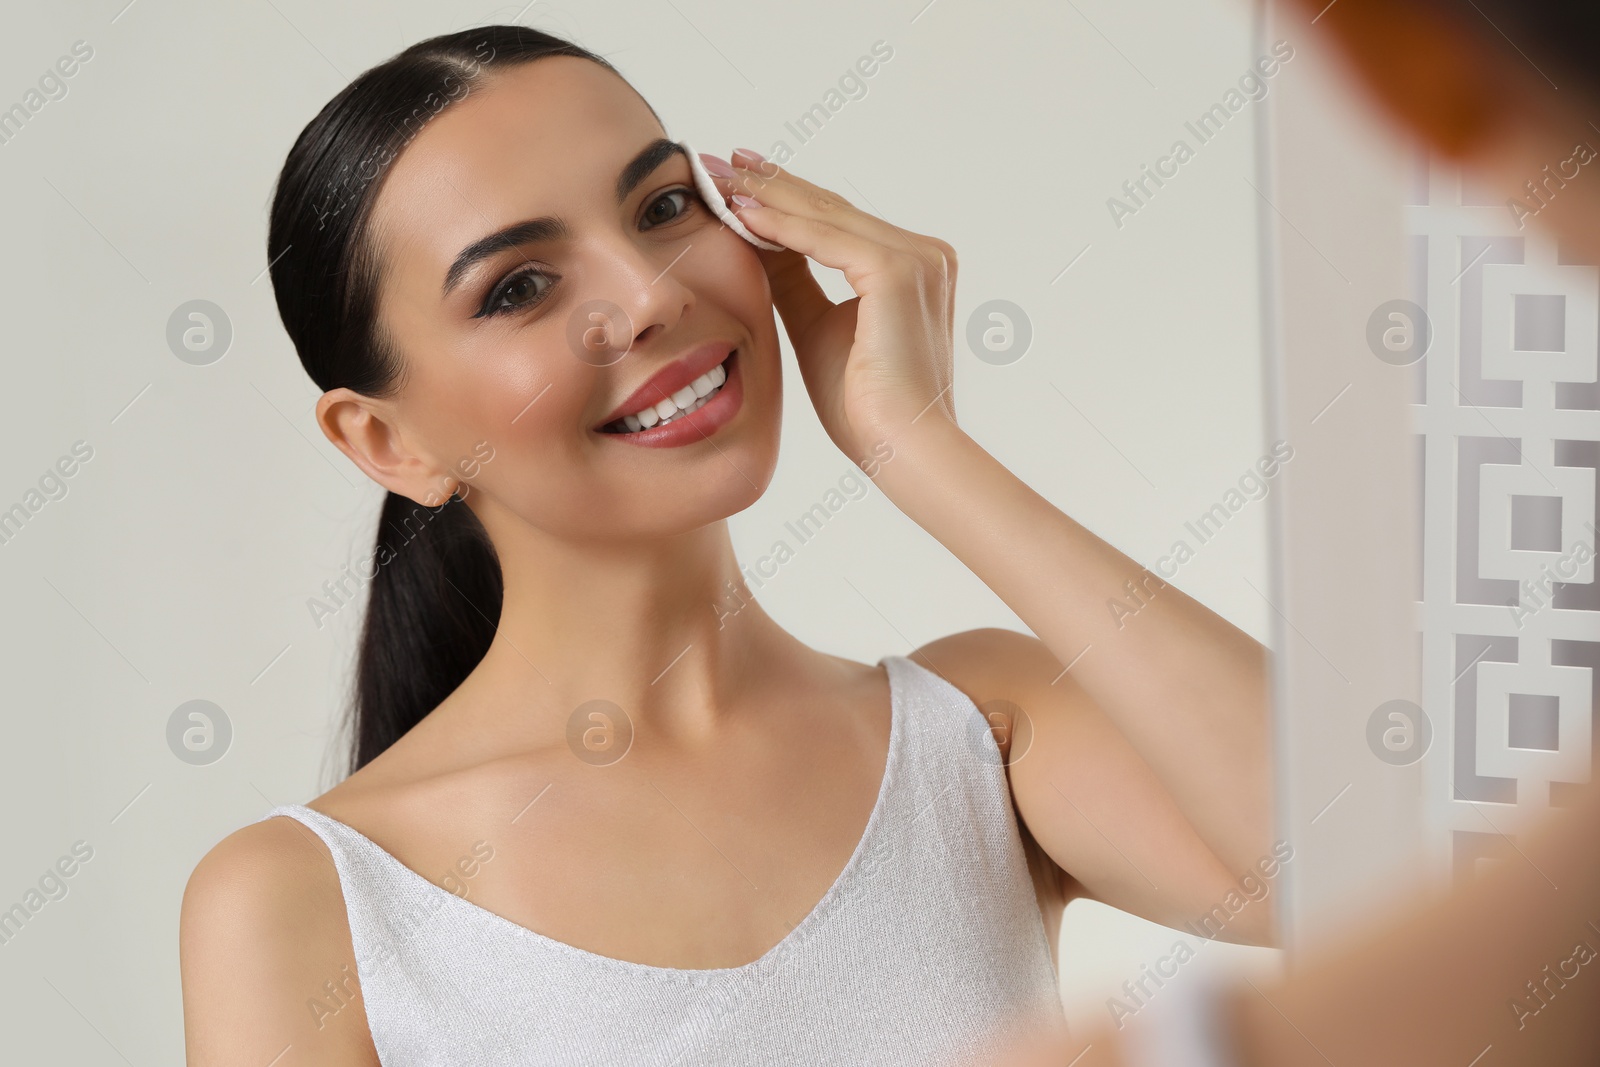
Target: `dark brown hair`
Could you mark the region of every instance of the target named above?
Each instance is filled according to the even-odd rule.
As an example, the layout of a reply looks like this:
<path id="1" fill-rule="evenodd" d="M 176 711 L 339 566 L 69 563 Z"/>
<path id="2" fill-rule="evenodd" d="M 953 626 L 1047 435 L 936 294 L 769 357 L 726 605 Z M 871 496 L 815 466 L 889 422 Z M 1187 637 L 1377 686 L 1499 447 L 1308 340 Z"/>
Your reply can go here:
<path id="1" fill-rule="evenodd" d="M 468 94 L 486 71 L 562 55 L 584 58 L 616 72 L 606 60 L 566 40 L 520 25 L 488 25 L 423 40 L 360 75 L 328 102 L 297 136 L 277 180 L 271 208 L 267 253 L 279 315 L 309 377 L 324 391 L 342 386 L 371 397 L 391 396 L 400 388 L 403 364 L 376 319 L 378 268 L 368 223 L 378 190 L 392 162 L 429 119 Z M 368 602 L 359 647 L 349 724 L 352 743 L 347 769 L 353 773 L 390 746 L 454 690 L 484 657 L 498 625 L 503 589 L 499 563 L 487 534 L 468 506 L 454 496 L 433 508 L 389 492 L 379 515 Z"/>

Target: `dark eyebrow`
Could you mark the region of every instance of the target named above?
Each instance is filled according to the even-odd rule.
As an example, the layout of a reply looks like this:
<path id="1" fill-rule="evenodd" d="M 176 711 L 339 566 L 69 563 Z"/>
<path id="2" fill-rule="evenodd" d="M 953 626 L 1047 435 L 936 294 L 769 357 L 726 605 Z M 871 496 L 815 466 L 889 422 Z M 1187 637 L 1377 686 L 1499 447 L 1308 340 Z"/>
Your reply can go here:
<path id="1" fill-rule="evenodd" d="M 503 251 L 523 244 L 559 239 L 568 236 L 569 231 L 564 221 L 555 216 L 543 216 L 513 224 L 468 245 L 457 256 L 445 276 L 442 293 L 445 298 L 457 287 L 471 268 L 481 261 Z M 631 192 L 662 165 L 675 156 L 687 158 L 687 152 L 681 144 L 664 138 L 658 138 L 649 144 L 624 166 L 617 179 L 615 190 L 615 201 L 620 205 Z"/>

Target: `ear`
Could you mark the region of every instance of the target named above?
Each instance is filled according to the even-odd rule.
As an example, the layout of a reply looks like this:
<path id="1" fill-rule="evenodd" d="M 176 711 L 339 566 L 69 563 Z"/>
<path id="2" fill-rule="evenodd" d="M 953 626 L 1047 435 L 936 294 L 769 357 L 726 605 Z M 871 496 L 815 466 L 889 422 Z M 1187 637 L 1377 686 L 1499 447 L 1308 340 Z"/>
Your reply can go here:
<path id="1" fill-rule="evenodd" d="M 1367 90 L 1387 112 L 1433 150 L 1463 165 L 1490 154 L 1497 139 L 1514 121 L 1523 72 L 1510 70 L 1504 56 L 1451 14 L 1431 4 L 1390 0 L 1296 0 L 1303 9 L 1320 12 L 1312 29 L 1330 35 Z"/>
<path id="2" fill-rule="evenodd" d="M 318 424 L 327 438 L 368 476 L 388 490 L 428 507 L 436 507 L 444 503 L 460 483 L 423 454 L 412 449 L 399 429 L 391 405 L 341 387 L 325 392 L 318 400 L 315 413 Z"/>

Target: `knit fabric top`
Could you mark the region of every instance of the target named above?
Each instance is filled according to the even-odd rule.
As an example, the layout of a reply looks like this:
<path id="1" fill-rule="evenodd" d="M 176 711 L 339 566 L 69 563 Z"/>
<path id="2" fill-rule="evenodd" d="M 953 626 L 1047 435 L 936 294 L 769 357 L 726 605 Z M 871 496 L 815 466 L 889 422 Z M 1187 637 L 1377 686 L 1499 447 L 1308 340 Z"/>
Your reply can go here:
<path id="1" fill-rule="evenodd" d="M 841 874 L 810 913 L 761 958 L 733 968 L 685 969 L 647 965 L 592 953 L 522 927 L 426 879 L 349 825 L 301 805 L 280 805 L 263 817 L 295 817 L 327 842 L 342 889 L 365 1013 L 377 1054 L 385 1067 L 467 1067 L 737 1065 L 935 1067 L 1035 1026 L 1065 1026 L 1057 981 L 999 750 L 980 711 L 961 690 L 905 656 L 886 656 L 892 711 L 887 767 L 864 833 Z"/>

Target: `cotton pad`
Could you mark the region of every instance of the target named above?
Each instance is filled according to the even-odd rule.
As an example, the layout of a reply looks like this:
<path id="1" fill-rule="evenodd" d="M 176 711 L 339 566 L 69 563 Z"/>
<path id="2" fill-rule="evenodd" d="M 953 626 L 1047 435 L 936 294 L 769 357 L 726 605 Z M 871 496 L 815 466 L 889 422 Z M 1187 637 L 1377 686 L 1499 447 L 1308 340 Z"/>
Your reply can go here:
<path id="1" fill-rule="evenodd" d="M 785 250 L 785 246 L 766 241 L 751 232 L 728 206 L 723 194 L 716 186 L 712 177 L 697 153 L 687 143 L 679 141 L 687 154 L 696 187 L 712 210 L 730 229 L 750 243 L 760 248 L 775 251 Z"/>

